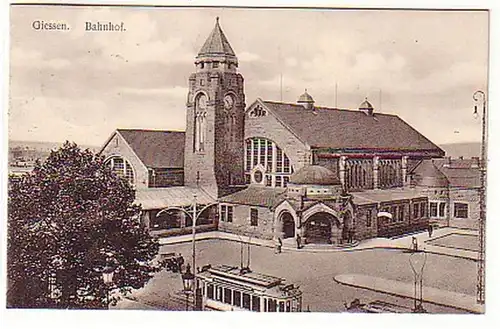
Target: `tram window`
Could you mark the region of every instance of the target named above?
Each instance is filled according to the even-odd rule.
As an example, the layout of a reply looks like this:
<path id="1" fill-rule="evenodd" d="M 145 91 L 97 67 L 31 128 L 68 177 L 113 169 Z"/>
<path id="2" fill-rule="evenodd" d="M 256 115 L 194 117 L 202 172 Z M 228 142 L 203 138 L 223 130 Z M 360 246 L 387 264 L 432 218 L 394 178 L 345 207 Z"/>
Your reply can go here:
<path id="1" fill-rule="evenodd" d="M 280 301 L 279 304 L 279 312 L 284 312 L 285 310 L 285 305 L 283 301 Z"/>
<path id="2" fill-rule="evenodd" d="M 291 312 L 291 308 L 290 301 L 287 301 L 286 304 L 286 312 Z"/>
<path id="3" fill-rule="evenodd" d="M 218 301 L 222 301 L 222 287 L 217 287 L 217 291 L 216 300 Z"/>
<path id="4" fill-rule="evenodd" d="M 243 293 L 243 308 L 250 310 L 251 309 L 250 306 L 250 295 L 246 293 Z"/>
<path id="5" fill-rule="evenodd" d="M 252 310 L 258 312 L 260 312 L 260 297 L 256 296 L 252 296 Z"/>
<path id="6" fill-rule="evenodd" d="M 224 303 L 229 304 L 231 304 L 231 299 L 232 295 L 231 291 L 232 293 L 231 289 L 225 288 L 224 289 Z"/>
<path id="7" fill-rule="evenodd" d="M 263 300 L 264 306 L 263 304 L 264 308 L 264 312 L 267 312 L 267 307 L 268 305 L 267 300 L 265 297 Z"/>
<path id="8" fill-rule="evenodd" d="M 276 312 L 276 308 L 277 304 L 275 300 L 271 299 L 268 299 L 268 312 Z"/>
<path id="9" fill-rule="evenodd" d="M 233 293 L 233 305 L 237 306 L 241 306 L 241 293 L 238 291 L 234 290 Z"/>
<path id="10" fill-rule="evenodd" d="M 207 284 L 207 297 L 210 299 L 214 299 L 214 286 L 211 284 Z"/>

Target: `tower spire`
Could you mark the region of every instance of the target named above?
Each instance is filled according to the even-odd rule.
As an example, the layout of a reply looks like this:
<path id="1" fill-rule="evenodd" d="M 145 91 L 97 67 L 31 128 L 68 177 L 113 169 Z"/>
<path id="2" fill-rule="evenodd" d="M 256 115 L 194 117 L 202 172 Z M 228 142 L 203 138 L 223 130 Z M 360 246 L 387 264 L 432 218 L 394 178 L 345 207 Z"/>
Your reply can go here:
<path id="1" fill-rule="evenodd" d="M 204 63 L 223 63 L 223 66 L 228 69 L 235 68 L 238 66 L 238 60 L 229 42 L 221 28 L 218 15 L 213 29 L 197 55 L 195 64 Z"/>

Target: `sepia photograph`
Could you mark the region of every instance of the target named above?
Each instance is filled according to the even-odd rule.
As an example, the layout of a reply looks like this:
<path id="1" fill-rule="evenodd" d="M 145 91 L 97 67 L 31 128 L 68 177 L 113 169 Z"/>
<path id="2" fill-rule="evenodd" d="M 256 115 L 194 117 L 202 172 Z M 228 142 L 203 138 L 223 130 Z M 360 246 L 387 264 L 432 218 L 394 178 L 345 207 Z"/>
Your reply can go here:
<path id="1" fill-rule="evenodd" d="M 486 243 L 489 93 L 490 10 L 478 8 L 455 9 L 169 6 L 85 4 L 14 4 L 9 5 L 8 156 L 6 247 L 6 308 L 11 309 L 37 309 L 92 310 L 300 312 L 331 313 L 484 314 L 486 302 Z"/>

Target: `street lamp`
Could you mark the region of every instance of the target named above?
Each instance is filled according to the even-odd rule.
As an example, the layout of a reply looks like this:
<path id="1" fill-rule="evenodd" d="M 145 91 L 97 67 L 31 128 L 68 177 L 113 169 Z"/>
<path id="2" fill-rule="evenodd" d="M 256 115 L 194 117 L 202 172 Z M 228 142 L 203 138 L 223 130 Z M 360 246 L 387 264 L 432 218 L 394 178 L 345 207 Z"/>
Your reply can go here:
<path id="1" fill-rule="evenodd" d="M 109 310 L 109 288 L 113 282 L 114 268 L 110 266 L 105 266 L 102 271 L 102 275 L 103 281 L 106 287 L 106 305 Z"/>
<path id="2" fill-rule="evenodd" d="M 191 274 L 190 266 L 188 263 L 186 267 L 186 272 L 181 274 L 181 276 L 183 283 L 183 290 L 185 294 L 186 298 L 186 311 L 188 311 L 188 297 L 191 292 L 192 292 L 193 288 L 193 284 L 195 280 L 195 276 L 192 272 Z"/>
<path id="3" fill-rule="evenodd" d="M 195 310 L 202 310 L 201 299 L 201 291 L 198 287 L 198 280 L 196 280 L 196 239 L 196 223 L 202 213 L 207 209 L 219 203 L 213 202 L 206 205 L 199 211 L 197 211 L 197 196 L 195 193 L 193 196 L 192 211 L 187 210 L 181 207 L 171 206 L 161 210 L 157 213 L 156 217 L 158 217 L 164 212 L 171 210 L 178 210 L 182 212 L 188 216 L 192 221 L 192 258 L 193 270 L 194 292 Z"/>
<path id="4" fill-rule="evenodd" d="M 423 273 L 425 266 L 426 262 L 427 254 L 426 252 L 420 252 L 416 251 L 411 254 L 409 259 L 411 268 L 414 274 L 414 307 L 413 312 L 418 313 L 424 313 L 426 312 L 422 305 L 423 303 Z M 419 295 L 418 297 L 417 288 L 418 284 L 420 285 L 419 290 Z M 419 301 L 417 305 L 417 300 Z"/>
<path id="5" fill-rule="evenodd" d="M 485 195 L 486 171 L 486 95 L 480 89 L 473 94 L 473 98 L 476 103 L 474 107 L 474 116 L 476 119 L 479 115 L 477 106 L 477 102 L 482 101 L 482 128 L 481 149 L 480 172 L 480 184 L 479 203 L 480 207 L 479 218 L 479 253 L 478 262 L 477 285 L 477 304 L 485 304 L 485 236 L 486 204 L 485 206 L 486 199 Z"/>

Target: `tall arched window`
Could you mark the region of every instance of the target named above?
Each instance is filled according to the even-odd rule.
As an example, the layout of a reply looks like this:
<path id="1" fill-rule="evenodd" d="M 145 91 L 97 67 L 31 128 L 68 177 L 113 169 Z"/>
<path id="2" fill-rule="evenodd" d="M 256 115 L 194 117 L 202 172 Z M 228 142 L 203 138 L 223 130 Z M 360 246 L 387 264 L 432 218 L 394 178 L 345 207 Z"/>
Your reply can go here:
<path id="1" fill-rule="evenodd" d="M 255 137 L 246 140 L 245 147 L 245 162 L 246 180 L 247 184 L 254 183 L 277 187 L 286 187 L 289 177 L 294 172 L 288 157 L 275 143 L 267 139 Z"/>
<path id="2" fill-rule="evenodd" d="M 128 161 L 122 157 L 118 156 L 115 156 L 108 159 L 105 164 L 116 174 L 121 177 L 126 179 L 131 185 L 134 185 L 134 173 L 132 167 Z"/>
<path id="3" fill-rule="evenodd" d="M 206 116 L 207 98 L 205 94 L 200 94 L 196 99 L 195 105 L 194 122 L 194 152 L 203 152 L 206 138 Z"/>

